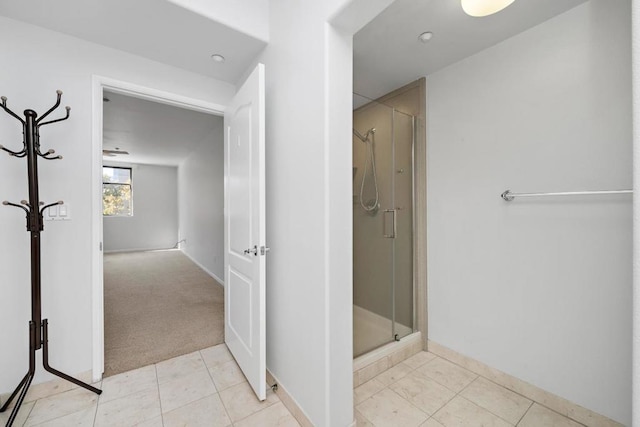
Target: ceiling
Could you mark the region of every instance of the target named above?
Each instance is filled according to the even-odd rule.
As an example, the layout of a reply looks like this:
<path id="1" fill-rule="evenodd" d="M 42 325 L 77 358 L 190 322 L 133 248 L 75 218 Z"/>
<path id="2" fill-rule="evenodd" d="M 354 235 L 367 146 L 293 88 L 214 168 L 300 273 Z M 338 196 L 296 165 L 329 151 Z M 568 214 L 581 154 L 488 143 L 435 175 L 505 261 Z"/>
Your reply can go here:
<path id="1" fill-rule="evenodd" d="M 22 0 L 18 1 L 0 1 L 0 15 L 26 22 L 235 84 L 258 54 L 266 45 L 265 41 L 248 35 L 165 0 Z M 486 18 L 472 18 L 463 12 L 459 0 L 397 0 L 354 36 L 354 91 L 371 99 L 377 98 L 413 80 L 432 73 L 500 42 L 586 1 L 582 0 L 517 0 L 505 10 Z M 418 41 L 418 35 L 426 30 L 434 33 L 433 39 L 425 44 Z M 222 64 L 214 62 L 210 56 L 215 53 L 222 54 L 227 60 Z"/>
<path id="2" fill-rule="evenodd" d="M 0 1 L 0 15 L 36 25 L 181 68 L 234 84 L 267 43 L 164 0 L 20 0 L 20 1 Z M 214 62 L 210 56 L 215 53 L 222 54 L 227 60 L 222 64 Z"/>
<path id="3" fill-rule="evenodd" d="M 470 17 L 464 13 L 459 0 L 397 0 L 354 36 L 354 91 L 371 99 L 375 99 L 421 77 L 428 75 L 498 43 L 541 23 L 586 1 L 582 0 L 517 0 L 510 6 L 497 14 L 483 18 Z M 418 36 L 425 31 L 433 32 L 433 38 L 426 44 L 418 40 Z"/>
<path id="4" fill-rule="evenodd" d="M 103 102 L 103 149 L 112 150 L 118 148 L 124 151 L 128 151 L 131 155 L 118 155 L 114 157 L 104 157 L 104 161 L 177 166 L 202 144 L 213 140 L 213 134 L 223 135 L 223 118 L 221 117 L 109 92 L 104 95 L 110 102 Z"/>

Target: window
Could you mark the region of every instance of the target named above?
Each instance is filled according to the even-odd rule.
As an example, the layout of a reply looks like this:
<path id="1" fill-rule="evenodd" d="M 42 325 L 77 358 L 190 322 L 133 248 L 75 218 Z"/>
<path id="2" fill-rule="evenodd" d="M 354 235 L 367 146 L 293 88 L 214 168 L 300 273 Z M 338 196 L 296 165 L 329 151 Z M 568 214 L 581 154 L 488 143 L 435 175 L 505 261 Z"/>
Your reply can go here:
<path id="1" fill-rule="evenodd" d="M 131 168 L 104 166 L 103 169 L 103 216 L 132 216 L 132 191 Z"/>

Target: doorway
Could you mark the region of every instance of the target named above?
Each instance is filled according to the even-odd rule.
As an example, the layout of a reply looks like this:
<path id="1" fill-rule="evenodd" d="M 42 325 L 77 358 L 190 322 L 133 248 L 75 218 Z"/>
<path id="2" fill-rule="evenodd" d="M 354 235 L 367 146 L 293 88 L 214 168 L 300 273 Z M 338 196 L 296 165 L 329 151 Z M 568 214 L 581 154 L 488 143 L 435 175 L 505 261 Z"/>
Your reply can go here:
<path id="1" fill-rule="evenodd" d="M 184 97 L 170 93 L 96 76 L 93 82 L 94 130 L 93 143 L 94 186 L 92 193 L 93 217 L 93 241 L 95 249 L 92 254 L 93 266 L 94 321 L 93 326 L 93 376 L 96 380 L 102 378 L 105 365 L 104 352 L 105 348 L 104 323 L 105 319 L 104 314 L 104 282 L 103 278 L 104 264 L 103 253 L 105 240 L 103 235 L 104 223 L 102 205 L 103 177 L 103 130 L 104 100 L 105 94 L 125 95 L 140 100 L 151 101 L 168 106 L 180 108 L 221 117 L 223 113 L 224 107 L 194 99 Z M 149 331 L 149 335 L 155 340 L 159 339 L 157 331 Z M 135 169 L 132 177 L 135 182 Z M 177 238 L 174 245 L 182 239 Z"/>
<path id="2" fill-rule="evenodd" d="M 103 106 L 103 224 L 105 335 L 105 377 L 138 368 L 223 343 L 224 339 L 224 293 L 220 278 L 223 274 L 224 209 L 223 136 L 221 117 L 158 103 L 104 90 Z M 162 330 L 162 339 L 148 333 L 154 330 Z"/>

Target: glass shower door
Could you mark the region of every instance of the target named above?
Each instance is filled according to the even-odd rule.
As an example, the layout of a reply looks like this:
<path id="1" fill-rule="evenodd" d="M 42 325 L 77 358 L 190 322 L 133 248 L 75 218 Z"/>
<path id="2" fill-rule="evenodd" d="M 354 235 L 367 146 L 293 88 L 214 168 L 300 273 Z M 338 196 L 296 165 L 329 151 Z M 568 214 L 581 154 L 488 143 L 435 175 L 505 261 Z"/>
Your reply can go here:
<path id="1" fill-rule="evenodd" d="M 410 334 L 413 329 L 413 117 L 383 104 L 366 100 L 363 106 L 354 111 L 353 170 L 354 328 L 354 357 Z"/>
<path id="2" fill-rule="evenodd" d="M 392 111 L 386 105 L 371 103 L 354 115 L 353 156 L 354 164 L 353 204 L 354 262 L 354 355 L 362 354 L 389 342 L 393 336 L 393 239 L 384 236 L 391 230 L 385 230 L 385 220 L 389 215 L 385 210 L 393 204 L 393 186 L 389 177 L 393 168 L 393 146 Z"/>

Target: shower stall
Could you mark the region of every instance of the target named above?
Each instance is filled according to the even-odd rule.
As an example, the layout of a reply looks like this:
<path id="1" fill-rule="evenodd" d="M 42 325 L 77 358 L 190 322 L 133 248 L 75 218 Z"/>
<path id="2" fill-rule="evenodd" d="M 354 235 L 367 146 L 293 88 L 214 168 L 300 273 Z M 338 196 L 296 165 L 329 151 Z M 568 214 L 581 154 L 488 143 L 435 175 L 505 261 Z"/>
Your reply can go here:
<path id="1" fill-rule="evenodd" d="M 414 332 L 414 277 L 413 270 L 414 174 L 414 146 L 415 120 L 413 116 L 379 102 L 373 101 L 354 94 L 353 131 L 353 287 L 354 312 L 353 327 L 354 358 L 381 346 L 400 339 Z"/>

